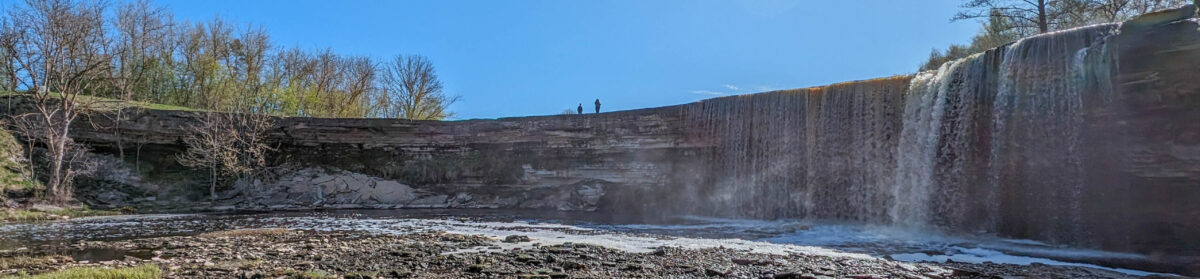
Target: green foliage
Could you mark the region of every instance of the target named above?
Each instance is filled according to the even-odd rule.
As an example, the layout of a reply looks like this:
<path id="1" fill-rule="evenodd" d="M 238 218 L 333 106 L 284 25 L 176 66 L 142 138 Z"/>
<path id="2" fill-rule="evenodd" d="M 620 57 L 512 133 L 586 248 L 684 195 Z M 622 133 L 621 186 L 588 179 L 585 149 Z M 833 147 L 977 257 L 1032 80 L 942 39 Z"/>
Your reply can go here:
<path id="1" fill-rule="evenodd" d="M 97 279 L 156 279 L 162 277 L 162 271 L 158 266 L 150 264 L 135 267 L 121 268 L 85 267 L 70 268 L 44 274 L 6 277 L 5 279 L 88 279 L 92 278 Z"/>

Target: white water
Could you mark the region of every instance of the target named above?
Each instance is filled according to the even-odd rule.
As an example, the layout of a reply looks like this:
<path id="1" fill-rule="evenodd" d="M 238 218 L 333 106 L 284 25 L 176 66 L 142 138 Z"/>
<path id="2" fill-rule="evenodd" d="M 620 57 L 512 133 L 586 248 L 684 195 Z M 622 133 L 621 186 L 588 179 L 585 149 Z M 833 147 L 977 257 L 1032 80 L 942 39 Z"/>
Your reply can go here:
<path id="1" fill-rule="evenodd" d="M 1040 238 L 1070 242 L 1083 230 L 1084 178 L 1087 174 L 1083 162 L 1084 99 L 1107 99 L 1109 67 L 1104 41 L 1118 26 L 1109 24 L 1085 27 L 1026 38 L 1009 45 L 945 64 L 938 70 L 919 74 L 913 79 L 905 98 L 903 131 L 899 139 L 896 186 L 892 192 L 895 202 L 890 213 L 893 223 L 917 227 L 931 225 L 969 231 L 981 230 L 994 232 L 1004 225 L 1005 213 L 1037 229 L 1022 234 L 1034 234 Z"/>
<path id="2" fill-rule="evenodd" d="M 846 220 L 963 232 L 994 233 L 1090 247 L 1117 247 L 1119 231 L 1101 227 L 1115 223 L 1111 214 L 1097 213 L 1114 199 L 1104 191 L 1118 191 L 1120 186 L 1086 181 L 1109 172 L 1103 158 L 1095 159 L 1117 140 L 1106 130 L 1089 129 L 1087 111 L 1110 112 L 1104 101 L 1112 98 L 1110 77 L 1113 64 L 1105 42 L 1118 26 L 1110 23 L 1033 36 L 1002 47 L 945 64 L 937 70 L 916 74 L 912 79 L 892 78 L 836 84 L 824 87 L 709 99 L 682 107 L 685 142 L 713 147 L 700 153 L 700 163 L 681 162 L 673 166 L 695 175 L 680 177 L 679 187 L 663 193 L 675 212 L 722 217 L 773 219 L 785 218 Z"/>

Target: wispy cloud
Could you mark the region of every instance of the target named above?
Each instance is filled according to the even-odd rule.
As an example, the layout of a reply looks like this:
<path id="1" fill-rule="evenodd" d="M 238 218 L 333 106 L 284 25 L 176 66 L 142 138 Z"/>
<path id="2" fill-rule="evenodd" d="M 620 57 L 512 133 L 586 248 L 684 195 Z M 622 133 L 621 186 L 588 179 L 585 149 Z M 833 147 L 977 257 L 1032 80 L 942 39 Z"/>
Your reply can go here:
<path id="1" fill-rule="evenodd" d="M 690 93 L 699 95 L 720 96 L 727 95 L 727 93 L 713 91 L 707 90 L 692 90 L 694 91 L 690 91 Z"/>
<path id="2" fill-rule="evenodd" d="M 721 84 L 718 90 L 698 90 L 688 91 L 692 94 L 710 96 L 717 96 L 736 95 L 741 94 L 762 92 L 778 90 L 776 87 L 769 85 L 748 86 L 744 88 L 733 84 Z"/>

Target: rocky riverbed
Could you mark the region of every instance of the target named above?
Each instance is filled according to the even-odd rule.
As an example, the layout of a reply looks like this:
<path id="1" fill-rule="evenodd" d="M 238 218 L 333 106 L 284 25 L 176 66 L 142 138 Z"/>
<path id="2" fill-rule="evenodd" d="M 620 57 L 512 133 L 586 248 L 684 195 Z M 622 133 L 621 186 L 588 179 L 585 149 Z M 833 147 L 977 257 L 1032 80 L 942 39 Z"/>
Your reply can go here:
<path id="1" fill-rule="evenodd" d="M 742 249 L 720 247 L 708 248 L 661 247 L 648 252 L 631 252 L 591 245 L 570 243 L 543 244 L 520 234 L 497 237 L 439 232 L 417 232 L 406 234 L 378 234 L 348 231 L 323 232 L 283 229 L 242 229 L 211 232 L 188 236 L 168 236 L 109 241 L 79 241 L 71 243 L 49 243 L 0 251 L 0 276 L 24 272 L 36 274 L 71 267 L 124 267 L 151 264 L 159 266 L 167 278 L 525 278 L 690 278 L 713 277 L 748 278 L 989 278 L 1013 276 L 1044 278 L 1127 278 L 1125 274 L 1089 268 L 1028 265 L 945 263 L 907 263 L 855 254 L 823 255 L 796 253 L 760 253 Z"/>

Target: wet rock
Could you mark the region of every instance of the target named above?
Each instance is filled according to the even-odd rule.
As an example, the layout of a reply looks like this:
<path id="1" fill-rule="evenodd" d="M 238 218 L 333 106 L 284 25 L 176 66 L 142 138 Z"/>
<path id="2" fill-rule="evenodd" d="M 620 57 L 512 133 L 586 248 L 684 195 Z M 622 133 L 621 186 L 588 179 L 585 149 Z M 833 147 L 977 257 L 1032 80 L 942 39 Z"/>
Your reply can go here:
<path id="1" fill-rule="evenodd" d="M 847 275 L 848 278 L 859 279 L 879 279 L 884 278 L 886 277 L 881 275 L 867 274 L 855 274 L 853 275 Z"/>
<path id="2" fill-rule="evenodd" d="M 531 255 L 527 254 L 520 254 L 516 257 L 516 261 L 524 263 L 533 264 L 537 264 L 541 262 L 536 258 Z"/>
<path id="3" fill-rule="evenodd" d="M 466 273 L 467 272 L 474 273 L 480 273 L 484 272 L 485 268 L 483 265 L 473 264 L 475 265 L 470 265 L 465 268 Z"/>
<path id="4" fill-rule="evenodd" d="M 412 273 L 407 271 L 392 270 L 390 271 L 381 273 L 382 276 L 384 276 L 392 278 L 408 278 L 412 277 Z"/>
<path id="5" fill-rule="evenodd" d="M 267 274 L 256 272 L 252 272 L 249 271 L 245 272 L 237 273 L 236 278 L 241 279 L 264 279 L 269 278 Z"/>
<path id="6" fill-rule="evenodd" d="M 528 236 L 522 235 L 511 235 L 504 238 L 503 242 L 508 243 L 530 242 L 531 240 Z"/>
<path id="7" fill-rule="evenodd" d="M 703 273 L 707 276 L 713 277 L 715 276 L 719 276 L 723 277 L 729 275 L 730 271 L 728 269 L 718 268 L 705 268 Z"/>
<path id="8" fill-rule="evenodd" d="M 773 262 L 768 261 L 751 259 L 744 259 L 736 258 L 731 260 L 733 263 L 741 265 L 769 265 Z"/>

